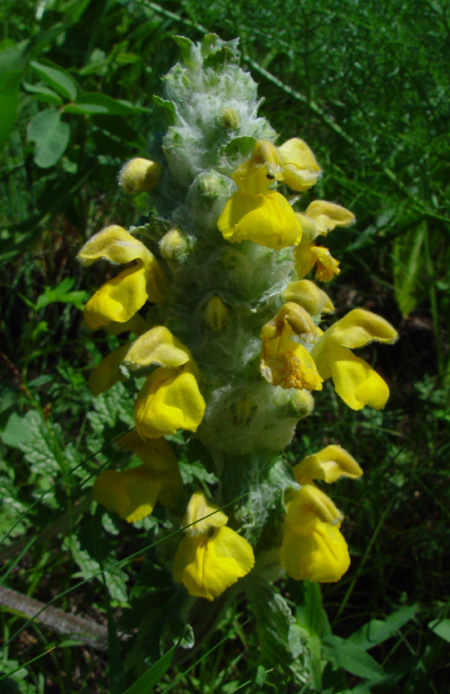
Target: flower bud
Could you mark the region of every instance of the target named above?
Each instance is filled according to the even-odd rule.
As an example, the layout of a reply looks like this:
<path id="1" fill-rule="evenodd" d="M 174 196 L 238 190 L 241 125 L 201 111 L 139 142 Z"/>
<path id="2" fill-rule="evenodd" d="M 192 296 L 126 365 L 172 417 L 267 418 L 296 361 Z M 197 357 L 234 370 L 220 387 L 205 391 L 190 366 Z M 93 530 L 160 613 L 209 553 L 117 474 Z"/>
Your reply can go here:
<path id="1" fill-rule="evenodd" d="M 221 330 L 226 326 L 229 316 L 229 310 L 227 307 L 218 296 L 214 296 L 209 301 L 204 312 L 204 322 L 213 330 Z"/>
<path id="2" fill-rule="evenodd" d="M 162 165 L 156 162 L 142 158 L 134 158 L 125 164 L 122 168 L 119 175 L 119 183 L 123 188 L 127 194 L 133 195 L 143 191 L 150 191 L 158 184 L 162 173 Z"/>
<path id="3" fill-rule="evenodd" d="M 293 394 L 290 403 L 296 415 L 297 416 L 303 418 L 311 415 L 314 409 L 314 398 L 308 390 L 304 389 L 302 390 L 293 390 Z"/>
<path id="4" fill-rule="evenodd" d="M 300 280 L 300 281 L 289 283 L 283 294 L 283 298 L 285 302 L 294 302 L 302 307 L 312 316 L 320 315 L 322 313 L 329 313 L 334 310 L 334 306 L 327 294 L 313 282 L 309 280 Z"/>
<path id="5" fill-rule="evenodd" d="M 247 424 L 250 420 L 256 408 L 256 404 L 254 400 L 250 395 L 246 395 L 246 396 L 234 404 L 233 411 L 234 409 L 234 415 L 233 420 L 235 424 Z"/>
<path id="6" fill-rule="evenodd" d="M 226 107 L 221 110 L 220 116 L 220 121 L 223 126 L 230 129 L 237 129 L 240 124 L 240 119 L 238 114 L 233 107 Z"/>
<path id="7" fill-rule="evenodd" d="M 182 259 L 187 254 L 189 247 L 189 243 L 187 237 L 177 229 L 172 229 L 166 233 L 160 242 L 160 250 L 163 257 L 167 260 L 171 260 L 176 261 Z"/>

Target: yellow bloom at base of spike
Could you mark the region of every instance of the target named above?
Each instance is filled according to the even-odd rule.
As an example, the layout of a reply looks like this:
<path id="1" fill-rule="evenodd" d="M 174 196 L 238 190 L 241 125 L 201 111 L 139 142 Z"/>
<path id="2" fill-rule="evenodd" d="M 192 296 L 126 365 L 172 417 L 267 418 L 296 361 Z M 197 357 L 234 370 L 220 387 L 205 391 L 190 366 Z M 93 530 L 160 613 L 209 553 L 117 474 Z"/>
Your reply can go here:
<path id="1" fill-rule="evenodd" d="M 342 516 L 329 497 L 312 485 L 306 485 L 294 493 L 286 504 L 287 510 L 283 525 L 283 540 L 279 553 L 280 562 L 288 575 L 297 580 L 309 580 L 315 582 L 337 582 L 347 570 L 350 564 L 350 559 L 347 544 L 340 530 Z"/>
<path id="2" fill-rule="evenodd" d="M 138 433 L 144 439 L 151 439 L 176 433 L 179 428 L 195 432 L 202 420 L 206 405 L 198 387 L 197 380 L 187 365 L 182 370 L 159 367 L 148 377 L 136 400 L 134 410 L 134 417 Z"/>
<path id="3" fill-rule="evenodd" d="M 186 529 L 186 535 L 181 542 L 174 559 L 173 568 L 174 580 L 185 585 L 190 595 L 205 598 L 212 601 L 252 569 L 254 564 L 254 553 L 249 543 L 236 532 L 226 526 L 228 517 L 215 506 L 209 503 L 202 492 L 195 492 L 190 500 L 184 524 L 194 524 Z"/>
<path id="4" fill-rule="evenodd" d="M 93 499 L 110 511 L 117 513 L 119 517 L 132 523 L 142 519 L 151 514 L 155 505 L 163 483 L 163 477 L 157 473 L 153 473 L 144 466 L 140 466 L 127 470 L 118 471 L 110 470 L 103 473 L 95 481 L 93 489 Z"/>
<path id="5" fill-rule="evenodd" d="M 267 381 L 273 385 L 278 385 L 284 388 L 292 388 L 312 390 L 322 390 L 322 381 L 314 361 L 306 347 L 293 339 L 295 335 L 299 336 L 307 342 L 311 341 L 317 334 L 317 329 L 308 313 L 302 307 L 290 301 L 282 307 L 275 318 L 263 326 L 260 336 L 263 344 L 260 368 L 262 374 Z"/>
<path id="6" fill-rule="evenodd" d="M 366 362 L 353 354 L 349 348 L 361 347 L 373 340 L 388 343 L 394 343 L 398 336 L 394 328 L 386 321 L 377 315 L 362 309 L 355 309 L 324 332 L 312 348 L 311 352 L 322 379 L 332 378 L 336 392 L 351 409 L 358 410 L 367 405 L 381 410 L 385 405 L 389 396 L 389 388 L 379 374 Z"/>
<path id="7" fill-rule="evenodd" d="M 218 227 L 225 239 L 233 243 L 250 240 L 267 247 L 277 250 L 289 246 L 294 246 L 300 242 L 302 233 L 301 224 L 289 203 L 279 192 L 268 192 L 264 194 L 250 194 L 239 190 L 234 193 L 228 201 L 218 221 Z"/>
<path id="8" fill-rule="evenodd" d="M 182 493 L 182 482 L 177 462 L 174 454 L 168 443 L 164 439 L 148 442 L 144 442 L 136 432 L 130 432 L 117 441 L 117 445 L 123 450 L 132 451 L 139 457 L 143 464 L 137 467 L 121 471 L 111 470 L 104 472 L 96 479 L 93 489 L 93 499 L 129 522 L 135 522 L 151 514 L 157 501 L 170 508 L 176 505 Z"/>

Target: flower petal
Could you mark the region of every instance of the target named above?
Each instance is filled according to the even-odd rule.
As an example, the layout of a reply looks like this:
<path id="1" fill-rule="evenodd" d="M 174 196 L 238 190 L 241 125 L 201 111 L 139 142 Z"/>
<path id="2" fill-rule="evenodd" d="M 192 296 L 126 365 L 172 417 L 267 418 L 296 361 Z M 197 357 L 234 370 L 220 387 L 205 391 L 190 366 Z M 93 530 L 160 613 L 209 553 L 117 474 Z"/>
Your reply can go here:
<path id="1" fill-rule="evenodd" d="M 282 180 L 281 165 L 281 159 L 277 149 L 272 143 L 266 140 L 258 140 L 255 145 L 251 157 L 246 161 L 240 165 L 233 175 L 233 179 L 240 189 L 248 193 L 254 194 L 265 193 L 275 180 Z"/>
<path id="2" fill-rule="evenodd" d="M 163 476 L 158 473 L 154 473 L 144 466 L 141 466 L 122 471 L 110 470 L 103 473 L 95 481 L 93 489 L 93 499 L 129 522 L 135 522 L 151 514 L 155 505 L 162 486 L 164 482 Z"/>
<path id="3" fill-rule="evenodd" d="M 195 376 L 187 369 L 181 372 L 174 369 L 168 369 L 159 367 L 147 379 L 136 400 L 134 410 L 134 417 L 139 435 L 144 439 L 158 438 L 164 435 L 174 434 L 179 429 L 196 431 L 203 417 L 205 406 L 205 402 L 199 390 Z"/>
<path id="4" fill-rule="evenodd" d="M 279 555 L 281 564 L 289 576 L 297 580 L 307 580 L 315 582 L 337 582 L 349 568 L 350 560 L 347 543 L 338 527 L 322 521 L 312 513 L 305 515 L 303 524 L 299 527 L 284 525 L 284 536 Z"/>
<path id="5" fill-rule="evenodd" d="M 170 368 L 175 368 L 187 363 L 192 360 L 192 356 L 188 348 L 183 345 L 165 326 L 158 326 L 146 332 L 135 340 L 132 344 L 126 356 L 125 362 L 132 367 L 146 367 L 154 364 Z"/>
<path id="6" fill-rule="evenodd" d="M 301 306 L 312 316 L 317 316 L 323 313 L 329 313 L 334 311 L 334 306 L 329 296 L 312 281 L 303 279 L 296 282 L 289 283 L 283 294 L 283 300 L 287 302 L 295 302 Z"/>
<path id="7" fill-rule="evenodd" d="M 305 191 L 316 183 L 320 174 L 320 168 L 312 152 L 306 143 L 302 140 L 298 138 L 292 138 L 278 148 L 278 152 L 281 157 L 282 165 L 283 178 L 286 184 L 295 191 Z"/>
<path id="8" fill-rule="evenodd" d="M 340 274 L 339 263 L 331 254 L 328 248 L 320 246 L 312 246 L 311 250 L 315 255 L 317 260 L 315 276 L 316 279 L 324 282 L 328 282 L 332 280 L 334 276 Z"/>
<path id="9" fill-rule="evenodd" d="M 330 498 L 314 485 L 308 484 L 293 493 L 286 505 L 287 510 L 283 525 L 283 540 L 280 550 L 280 562 L 288 575 L 298 580 L 305 579 L 322 582 L 333 582 L 339 580 L 348 568 L 350 562 L 347 545 L 339 529 L 342 516 Z"/>
<path id="10" fill-rule="evenodd" d="M 343 347 L 356 348 L 363 346 L 374 340 L 385 343 L 392 343 L 396 341 L 398 334 L 391 324 L 383 318 L 369 311 L 362 309 L 354 309 L 337 322 L 326 331 L 326 340 L 332 340 Z"/>
<path id="11" fill-rule="evenodd" d="M 262 375 L 269 383 L 286 388 L 292 388 L 312 390 L 322 390 L 322 381 L 313 358 L 304 346 L 291 340 L 280 340 L 270 342 L 279 343 L 271 345 L 266 342 L 263 351 L 260 367 Z"/>
<path id="12" fill-rule="evenodd" d="M 86 265 L 89 265 L 102 259 L 107 260 L 115 264 L 125 264 L 137 259 L 148 262 L 152 259 L 152 254 L 146 246 L 123 228 L 117 225 L 111 225 L 102 230 L 90 238 L 80 251 L 76 257 Z"/>
<path id="13" fill-rule="evenodd" d="M 325 235 L 338 226 L 347 226 L 353 223 L 355 220 L 354 214 L 345 208 L 330 202 L 322 200 L 315 200 L 306 209 L 305 214 L 314 221 L 316 235 Z"/>
<path id="14" fill-rule="evenodd" d="M 152 471 L 169 473 L 174 471 L 179 472 L 177 460 L 172 448 L 164 438 L 154 439 L 145 442 L 136 431 L 132 431 L 117 439 L 115 444 L 119 449 L 135 453 L 145 466 Z"/>
<path id="15" fill-rule="evenodd" d="M 315 254 L 312 250 L 312 243 L 302 243 L 294 249 L 294 262 L 297 275 L 300 280 L 304 278 L 312 269 L 316 262 L 317 258 Z"/>
<path id="16" fill-rule="evenodd" d="M 146 286 L 146 272 L 142 262 L 138 260 L 138 264 L 123 271 L 116 277 L 105 283 L 89 300 L 84 310 L 84 317 L 89 328 L 95 330 L 108 325 L 111 321 L 118 322 L 126 322 L 144 305 L 148 297 Z"/>
<path id="17" fill-rule="evenodd" d="M 173 572 L 175 581 L 184 583 L 190 595 L 212 600 L 217 597 L 240 578 L 246 575 L 254 565 L 254 558 L 253 551 L 248 542 L 234 531 L 226 527 L 221 527 L 216 529 L 211 537 L 204 535 L 193 537 L 188 535 L 181 541 L 174 559 Z"/>
<path id="18" fill-rule="evenodd" d="M 343 518 L 341 513 L 329 496 L 313 484 L 305 484 L 291 495 L 286 504 L 286 511 L 285 522 L 296 528 L 303 526 L 305 515 L 312 513 L 323 521 L 335 525 L 339 525 Z"/>
<path id="19" fill-rule="evenodd" d="M 286 199 L 281 194 L 274 192 L 263 194 L 253 195 L 240 191 L 236 191 L 227 203 L 218 221 L 218 226 L 224 237 L 231 242 L 241 242 L 247 240 L 251 240 L 261 245 L 277 250 L 281 248 L 298 244 L 301 238 L 302 230 L 300 222 Z"/>
<path id="20" fill-rule="evenodd" d="M 210 503 L 203 492 L 197 491 L 191 496 L 183 523 L 184 526 L 191 526 L 186 529 L 187 534 L 196 535 L 207 533 L 211 528 L 224 526 L 227 522 L 229 518 L 216 506 Z"/>
<path id="21" fill-rule="evenodd" d="M 353 457 L 345 450 L 337 445 L 329 445 L 316 453 L 306 457 L 299 463 L 293 467 L 293 473 L 298 483 L 304 485 L 318 479 L 321 479 L 328 483 L 332 483 L 342 476 L 353 478 L 358 478 L 363 474 L 361 468 Z"/>
<path id="22" fill-rule="evenodd" d="M 321 351 L 319 356 L 314 355 L 320 375 L 325 379 L 330 376 L 333 380 L 336 392 L 351 409 L 358 410 L 367 405 L 377 409 L 383 409 L 389 397 L 389 388 L 380 375 L 365 361 L 357 357 L 348 349 L 335 344 L 329 344 Z"/>

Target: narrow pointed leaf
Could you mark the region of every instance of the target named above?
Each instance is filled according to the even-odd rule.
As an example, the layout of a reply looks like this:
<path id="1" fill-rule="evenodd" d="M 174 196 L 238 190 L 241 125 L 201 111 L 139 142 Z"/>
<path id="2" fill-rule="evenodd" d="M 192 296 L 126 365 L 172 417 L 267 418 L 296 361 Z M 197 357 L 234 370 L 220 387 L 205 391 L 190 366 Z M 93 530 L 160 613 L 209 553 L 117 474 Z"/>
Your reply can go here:
<path id="1" fill-rule="evenodd" d="M 31 65 L 40 78 L 53 89 L 66 99 L 72 101 L 76 98 L 78 91 L 77 85 L 74 79 L 67 73 L 59 68 L 53 67 L 39 63 L 36 61 L 32 61 Z"/>

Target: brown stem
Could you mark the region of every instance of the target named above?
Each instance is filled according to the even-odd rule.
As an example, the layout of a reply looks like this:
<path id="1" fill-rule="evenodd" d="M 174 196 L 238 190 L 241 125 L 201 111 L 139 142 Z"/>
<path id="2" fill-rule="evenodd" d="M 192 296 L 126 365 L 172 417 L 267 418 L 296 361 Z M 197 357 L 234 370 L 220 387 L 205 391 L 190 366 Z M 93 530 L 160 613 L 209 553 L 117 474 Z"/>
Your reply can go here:
<path id="1" fill-rule="evenodd" d="M 88 645 L 98 650 L 103 651 L 107 649 L 107 628 L 92 620 L 67 613 L 60 609 L 50 606 L 46 607 L 45 604 L 11 589 L 0 586 L 0 605 L 13 610 L 29 618 L 35 618 L 38 622 L 59 634 L 66 635 L 74 635 Z"/>

